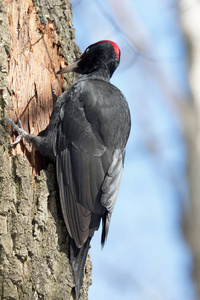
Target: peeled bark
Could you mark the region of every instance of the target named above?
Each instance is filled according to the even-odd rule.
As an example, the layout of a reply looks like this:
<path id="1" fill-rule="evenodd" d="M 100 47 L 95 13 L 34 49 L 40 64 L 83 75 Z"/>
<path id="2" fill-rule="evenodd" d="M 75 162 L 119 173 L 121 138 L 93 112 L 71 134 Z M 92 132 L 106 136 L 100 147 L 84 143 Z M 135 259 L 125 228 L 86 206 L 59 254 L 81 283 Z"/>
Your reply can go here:
<path id="1" fill-rule="evenodd" d="M 54 167 L 29 145 L 21 142 L 13 149 L 9 149 L 10 139 L 10 126 L 1 121 L 0 126 L 0 261 L 0 299 L 49 299 L 74 299 L 74 282 L 71 267 L 69 261 L 68 235 L 62 217 L 59 201 L 59 197 Z M 75 43 L 74 32 L 72 28 L 72 14 L 70 2 L 65 0 L 51 1 L 35 1 L 29 0 L 13 1 L 6 0 L 0 7 L 0 119 L 5 116 L 11 117 L 15 121 L 20 118 L 25 130 L 36 135 L 45 128 L 48 124 L 54 101 L 62 93 L 63 85 L 68 86 L 74 79 L 74 75 L 70 74 L 64 79 L 56 74 L 60 67 L 64 67 L 64 61 L 68 64 L 76 59 L 79 54 L 79 50 Z M 91 263 L 88 258 L 86 265 L 81 299 L 88 299 L 88 289 L 91 282 Z"/>

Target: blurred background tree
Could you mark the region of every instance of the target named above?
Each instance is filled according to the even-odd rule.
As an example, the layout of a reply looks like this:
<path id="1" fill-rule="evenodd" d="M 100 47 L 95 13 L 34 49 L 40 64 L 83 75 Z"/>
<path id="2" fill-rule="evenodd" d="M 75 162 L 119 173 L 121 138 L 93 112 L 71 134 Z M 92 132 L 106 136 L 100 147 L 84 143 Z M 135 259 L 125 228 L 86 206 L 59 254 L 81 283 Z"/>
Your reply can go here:
<path id="1" fill-rule="evenodd" d="M 185 233 L 192 250 L 194 259 L 194 276 L 197 286 L 199 299 L 200 297 L 200 238 L 199 240 L 200 232 L 200 5 L 199 1 L 191 1 L 185 0 L 180 3 L 180 12 L 184 34 L 186 38 L 188 53 L 188 71 L 191 94 L 190 98 L 183 110 L 183 119 L 185 127 L 185 136 L 188 149 L 188 180 L 190 195 L 190 206 L 185 216 Z"/>

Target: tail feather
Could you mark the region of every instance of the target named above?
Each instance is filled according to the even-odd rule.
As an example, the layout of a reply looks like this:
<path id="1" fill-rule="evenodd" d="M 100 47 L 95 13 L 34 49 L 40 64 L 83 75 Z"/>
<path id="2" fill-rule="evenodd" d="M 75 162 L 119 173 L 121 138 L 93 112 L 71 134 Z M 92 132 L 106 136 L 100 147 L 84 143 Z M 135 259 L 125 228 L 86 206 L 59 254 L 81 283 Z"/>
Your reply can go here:
<path id="1" fill-rule="evenodd" d="M 102 228 L 101 243 L 102 249 L 104 246 L 105 242 L 107 238 L 109 227 L 110 223 L 111 215 L 107 210 L 102 219 Z"/>
<path id="2" fill-rule="evenodd" d="M 70 260 L 72 267 L 74 276 L 75 288 L 76 300 L 78 300 L 80 297 L 80 290 L 82 285 L 83 279 L 83 273 L 86 260 L 90 244 L 91 237 L 90 239 L 90 236 L 81 248 L 79 248 L 77 247 L 73 239 L 70 238 Z"/>

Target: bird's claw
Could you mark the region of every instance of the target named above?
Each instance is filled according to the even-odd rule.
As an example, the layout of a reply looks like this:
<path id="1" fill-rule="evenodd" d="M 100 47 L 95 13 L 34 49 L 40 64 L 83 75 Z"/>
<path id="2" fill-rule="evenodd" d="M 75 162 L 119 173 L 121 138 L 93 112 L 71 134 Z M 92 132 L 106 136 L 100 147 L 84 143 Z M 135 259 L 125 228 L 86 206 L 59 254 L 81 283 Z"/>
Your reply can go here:
<path id="1" fill-rule="evenodd" d="M 9 118 L 5 117 L 3 119 L 4 121 L 8 121 L 19 134 L 14 142 L 9 145 L 10 146 L 12 147 L 13 146 L 19 143 L 22 139 L 22 138 L 26 136 L 27 134 L 22 128 L 22 123 L 20 119 L 19 118 L 17 119 L 18 125 L 18 126 L 16 125 L 14 121 Z"/>
<path id="2" fill-rule="evenodd" d="M 17 144 L 21 141 L 23 137 L 21 133 L 20 135 L 18 135 L 15 141 L 9 145 L 11 147 Z"/>
<path id="3" fill-rule="evenodd" d="M 20 128 L 22 129 L 22 123 L 20 119 L 18 117 L 17 119 L 19 127 Z"/>

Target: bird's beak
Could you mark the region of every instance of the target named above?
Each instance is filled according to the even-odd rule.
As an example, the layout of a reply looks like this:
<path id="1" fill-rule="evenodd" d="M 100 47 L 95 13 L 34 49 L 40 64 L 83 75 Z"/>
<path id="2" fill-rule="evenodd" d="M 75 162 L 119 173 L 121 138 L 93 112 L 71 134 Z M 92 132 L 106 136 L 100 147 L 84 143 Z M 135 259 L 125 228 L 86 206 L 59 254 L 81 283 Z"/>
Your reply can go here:
<path id="1" fill-rule="evenodd" d="M 78 64 L 81 59 L 78 59 L 77 61 L 70 65 L 66 67 L 61 69 L 61 70 L 56 73 L 59 74 L 60 74 L 72 72 L 79 73 L 79 69 Z"/>

